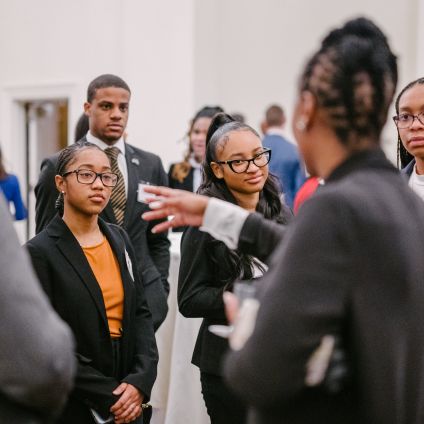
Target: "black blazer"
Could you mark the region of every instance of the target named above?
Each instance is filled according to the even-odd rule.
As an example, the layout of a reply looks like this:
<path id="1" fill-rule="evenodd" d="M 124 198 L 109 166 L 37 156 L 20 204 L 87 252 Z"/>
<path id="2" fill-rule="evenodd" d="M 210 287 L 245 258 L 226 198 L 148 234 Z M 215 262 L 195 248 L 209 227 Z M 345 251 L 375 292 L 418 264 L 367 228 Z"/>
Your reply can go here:
<path id="1" fill-rule="evenodd" d="M 123 329 L 121 342 L 122 350 L 122 375 L 119 382 L 113 378 L 113 358 L 111 340 L 102 293 L 80 245 L 63 220 L 57 215 L 46 228 L 26 244 L 37 275 L 54 308 L 72 330 L 76 341 L 76 355 L 78 363 L 75 385 L 60 421 L 64 423 L 93 423 L 87 406 L 93 407 L 105 416 L 109 415 L 109 408 L 118 400 L 111 392 L 122 382 L 127 382 L 138 388 L 148 399 L 155 379 L 158 357 L 151 315 L 145 299 L 145 291 L 138 275 L 136 267 L 133 267 L 133 279 L 127 263 L 125 250 L 134 264 L 136 259 L 129 238 L 123 230 L 115 225 L 107 224 L 99 218 L 100 228 L 108 240 L 119 262 L 124 290 L 124 304 Z"/>
<path id="2" fill-rule="evenodd" d="M 168 174 L 169 187 L 171 188 L 189 191 L 193 193 L 193 179 L 194 169 L 191 167 L 189 172 L 182 182 L 181 182 L 173 177 L 172 176 L 173 171 L 176 164 L 171 164 Z"/>
<path id="3" fill-rule="evenodd" d="M 232 274 L 233 265 L 228 261 L 229 252 L 224 243 L 216 240 L 210 235 L 195 228 L 190 227 L 184 232 L 181 243 L 181 260 L 179 272 L 178 293 L 178 304 L 180 312 L 186 317 L 199 317 L 203 318 L 194 349 L 192 363 L 200 368 L 200 371 L 219 376 L 222 376 L 222 360 L 228 348 L 227 340 L 211 333 L 207 328 L 211 325 L 228 325 L 223 300 L 222 294 L 234 281 Z M 292 216 L 288 206 L 282 205 L 281 219 L 289 220 Z M 270 221 L 272 227 L 280 230 L 283 226 Z M 214 260 L 211 259 L 211 248 L 214 248 Z M 260 217 L 260 213 L 254 215 Z"/>
<path id="4" fill-rule="evenodd" d="M 171 164 L 170 168 L 168 172 L 168 179 L 170 188 L 184 190 L 192 192 L 194 191 L 193 183 L 194 177 L 194 170 L 192 166 L 188 174 L 181 182 L 172 176 L 173 170 L 176 164 Z M 175 227 L 171 230 L 174 232 L 182 232 L 188 227 L 184 226 Z"/>
<path id="5" fill-rule="evenodd" d="M 424 259 L 424 205 L 380 151 L 357 154 L 337 168 L 326 181 L 325 185 L 300 210 L 294 221 L 285 231 L 283 240 L 271 257 L 271 265 L 261 284 L 265 288 L 260 299 L 260 307 L 254 332 L 242 350 L 230 353 L 225 364 L 227 382 L 243 401 L 253 407 L 251 423 L 269 424 L 348 423 L 375 424 L 418 424 L 423 422 L 423 393 L 416 387 L 422 387 L 424 379 Z M 304 382 L 307 361 L 325 334 L 339 334 L 350 361 L 353 381 L 340 395 L 331 395 L 319 389 L 307 388 Z M 252 236 L 249 245 L 253 254 L 255 245 L 252 234 L 257 236 L 256 245 L 260 245 L 269 235 L 269 226 L 262 226 L 257 217 L 249 217 L 242 229 L 241 237 Z"/>
<path id="6" fill-rule="evenodd" d="M 152 313 L 155 330 L 164 321 L 167 311 L 167 295 L 169 291 L 168 275 L 170 259 L 169 248 L 170 244 L 166 233 L 152 234 L 151 229 L 157 222 L 148 222 L 141 219 L 141 214 L 149 209 L 147 205 L 137 201 L 138 182 L 145 181 L 157 185 L 167 185 L 167 177 L 161 161 L 158 156 L 125 143 L 126 150 L 125 155 L 128 172 L 128 195 L 123 227 L 128 234 L 136 253 L 136 265 L 145 285 L 146 297 Z M 40 176 L 34 190 L 36 197 L 36 233 L 44 229 L 56 214 L 55 203 L 58 194 L 54 179 L 59 152 L 42 162 Z M 117 224 L 110 201 L 100 216 L 108 222 Z"/>

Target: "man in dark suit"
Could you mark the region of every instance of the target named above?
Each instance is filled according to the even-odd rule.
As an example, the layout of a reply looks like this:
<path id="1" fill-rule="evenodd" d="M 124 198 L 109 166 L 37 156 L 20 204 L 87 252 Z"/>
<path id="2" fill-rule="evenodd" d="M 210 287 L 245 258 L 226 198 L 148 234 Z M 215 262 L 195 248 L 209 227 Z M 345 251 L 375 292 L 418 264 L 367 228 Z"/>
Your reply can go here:
<path id="1" fill-rule="evenodd" d="M 167 280 L 170 260 L 169 248 L 170 244 L 166 234 L 153 234 L 150 230 L 152 225 L 141 218 L 141 214 L 149 209 L 147 205 L 137 201 L 137 191 L 140 181 L 160 185 L 167 185 L 167 178 L 160 157 L 130 145 L 124 141 L 123 135 L 127 124 L 131 92 L 125 81 L 115 75 L 105 74 L 96 78 L 88 85 L 87 100 L 84 105 L 84 110 L 89 119 L 89 132 L 81 139 L 94 143 L 104 150 L 111 159 L 112 167 L 120 176 L 120 187 L 116 187 L 109 203 L 100 216 L 107 221 L 117 224 L 126 230 L 136 251 L 138 269 L 145 287 L 147 301 L 152 314 L 155 330 L 164 321 L 167 311 L 167 295 L 169 291 L 169 285 Z M 51 220 L 56 215 L 55 204 L 58 194 L 54 181 L 58 153 L 42 161 L 40 177 L 35 188 L 36 202 L 36 232 L 39 233 Z"/>

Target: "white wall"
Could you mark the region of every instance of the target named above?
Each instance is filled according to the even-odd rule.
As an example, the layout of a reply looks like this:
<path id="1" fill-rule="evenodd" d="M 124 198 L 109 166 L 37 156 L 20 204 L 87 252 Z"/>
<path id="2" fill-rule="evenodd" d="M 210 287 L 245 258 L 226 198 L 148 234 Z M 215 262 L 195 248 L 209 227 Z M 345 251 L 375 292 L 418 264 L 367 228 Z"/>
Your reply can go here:
<path id="1" fill-rule="evenodd" d="M 158 1 L 137 0 L 0 0 L 0 53 L 2 61 L 0 68 L 0 142 L 11 165 L 20 175 L 22 158 L 18 143 L 23 131 L 16 126 L 21 118 L 13 102 L 17 98 L 63 95 L 70 99 L 70 139 L 73 132 L 73 125 L 81 112 L 87 85 L 93 77 L 106 72 L 116 73 L 128 81 L 133 93 L 128 131 L 130 142 L 161 155 L 165 165 L 180 158 L 184 145 L 177 143 L 184 135 L 193 112 L 205 104 L 219 103 L 229 111 L 243 111 L 252 125 L 257 128 L 265 108 L 272 102 L 279 102 L 286 107 L 289 117 L 295 96 L 298 75 L 308 55 L 315 50 L 322 36 L 332 27 L 353 16 L 364 15 L 371 17 L 386 31 L 394 48 L 399 55 L 400 86 L 424 72 L 423 31 L 424 14 L 422 0 L 342 0 L 301 1 L 297 0 L 167 0 Z M 390 126 L 384 136 L 390 142 L 395 139 L 394 128 Z"/>
<path id="2" fill-rule="evenodd" d="M 103 73 L 114 73 L 120 75 L 128 82 L 133 92 L 128 131 L 130 143 L 162 155 L 166 164 L 172 158 L 179 157 L 181 148 L 176 142 L 186 131 L 187 121 L 193 109 L 193 0 L 154 2 L 143 0 L 74 0 L 70 1 L 40 0 L 33 2 L 25 0 L 0 1 L 0 51 L 2 62 L 0 69 L 0 95 L 3 99 L 2 113 L 0 117 L 0 142 L 8 156 L 13 155 L 12 163 L 20 159 L 12 146 L 16 129 L 12 122 L 12 101 L 17 91 L 22 98 L 40 90 L 42 86 L 47 94 L 54 86 L 61 87 L 70 97 L 70 140 L 73 134 L 73 125 L 81 113 L 87 85 L 96 76 Z"/>
<path id="3" fill-rule="evenodd" d="M 210 102 L 220 103 L 230 112 L 237 110 L 245 113 L 250 124 L 257 128 L 268 105 L 275 102 L 282 104 L 290 117 L 295 97 L 298 77 L 307 58 L 317 48 L 322 37 L 332 28 L 353 17 L 364 15 L 374 20 L 386 32 L 393 48 L 399 56 L 400 80 L 399 87 L 416 77 L 416 61 L 418 26 L 417 14 L 418 0 L 357 0 L 353 1 L 339 0 L 301 1 L 297 0 L 197 0 L 196 6 L 195 75 L 195 106 Z M 393 143 L 396 137 L 394 127 L 390 126 L 383 137 Z M 387 151 L 391 154 L 394 144 L 390 144 Z"/>

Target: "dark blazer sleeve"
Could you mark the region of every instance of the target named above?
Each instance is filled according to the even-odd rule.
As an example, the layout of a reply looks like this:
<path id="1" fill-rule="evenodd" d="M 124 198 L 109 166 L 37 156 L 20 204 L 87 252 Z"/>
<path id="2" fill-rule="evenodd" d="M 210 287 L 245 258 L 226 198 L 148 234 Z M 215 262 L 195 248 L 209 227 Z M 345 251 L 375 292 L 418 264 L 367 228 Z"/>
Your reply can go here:
<path id="1" fill-rule="evenodd" d="M 292 226 L 288 228 L 284 242 L 279 245 L 273 257 L 269 272 L 263 278 L 263 284 L 267 285 L 260 298 L 260 306 L 254 331 L 242 350 L 231 352 L 225 361 L 225 373 L 229 385 L 246 403 L 259 408 L 277 408 L 305 390 L 305 374 L 306 364 L 312 353 L 318 346 L 323 336 L 330 334 L 340 335 L 346 308 L 348 293 L 355 275 L 353 246 L 344 231 L 339 230 L 340 215 L 337 211 L 337 202 L 320 195 L 320 201 L 316 198 L 303 207 Z M 316 216 L 320 217 L 320 225 L 316 225 Z M 352 272 L 345 272 L 351 268 Z"/>
<path id="2" fill-rule="evenodd" d="M 119 385 L 119 382 L 112 378 L 105 375 L 90 365 L 91 360 L 76 352 L 77 368 L 74 383 L 73 393 L 83 401 L 89 404 L 88 406 L 92 407 L 104 416 L 108 416 L 110 407 L 115 403 L 118 398 L 112 394 L 113 390 Z M 34 269 L 40 281 L 43 288 L 50 299 L 54 298 L 54 286 L 51 273 L 49 269 L 48 252 L 39 246 L 29 241 L 26 245 L 31 258 Z"/>
<path id="3" fill-rule="evenodd" d="M 133 267 L 134 277 L 134 281 L 136 288 L 136 307 L 135 320 L 131 324 L 135 334 L 135 355 L 131 372 L 122 380 L 133 385 L 139 389 L 145 397 L 144 401 L 150 400 L 151 391 L 156 378 L 157 372 L 158 354 L 153 326 L 152 315 L 146 301 L 145 290 L 137 270 L 137 267 Z M 134 250 L 129 238 L 125 231 L 119 228 L 120 233 L 124 239 L 126 248 L 132 263 L 136 263 L 136 258 Z"/>
<path id="4" fill-rule="evenodd" d="M 36 214 L 35 218 L 36 222 L 36 234 L 43 230 L 56 214 L 55 204 L 58 194 L 55 184 L 55 180 L 57 155 L 43 160 L 38 181 L 34 189 L 36 200 Z"/>
<path id="5" fill-rule="evenodd" d="M 170 256 L 169 249 L 170 243 L 166 233 L 152 233 L 152 228 L 157 224 L 164 220 L 149 221 L 147 233 L 147 239 L 150 255 L 155 265 L 161 276 L 163 287 L 166 293 L 169 293 L 169 285 L 168 280 L 170 260 Z M 155 167 L 156 173 L 155 184 L 162 186 L 168 186 L 168 178 L 161 161 L 159 157 L 155 156 L 157 159 L 157 163 Z"/>
<path id="6" fill-rule="evenodd" d="M 2 370 L 0 374 L 0 422 L 8 423 L 39 422 L 35 417 L 48 420 L 59 412 L 71 388 L 75 368 L 73 354 L 73 338 L 70 330 L 54 311 L 40 287 L 27 254 L 20 246 L 10 218 L 10 213 L 4 201 L 0 198 L 0 243 L 1 247 L 0 262 L 0 283 L 1 287 L 0 306 L 1 339 L 0 360 Z M 29 414 L 28 421 L 24 421 L 25 411 Z"/>
<path id="7" fill-rule="evenodd" d="M 238 249 L 244 253 L 254 256 L 268 264 L 269 258 L 283 238 L 287 227 L 266 219 L 261 215 L 257 213 L 252 213 L 247 218 L 242 228 L 239 238 Z"/>
<path id="8" fill-rule="evenodd" d="M 195 228 L 188 228 L 183 236 L 181 248 L 181 260 L 179 273 L 178 292 L 178 304 L 180 312 L 187 317 L 198 317 L 218 319 L 225 319 L 225 313 L 222 295 L 224 290 L 222 283 L 219 283 L 216 273 L 211 264 L 207 244 L 212 238 L 207 234 Z"/>

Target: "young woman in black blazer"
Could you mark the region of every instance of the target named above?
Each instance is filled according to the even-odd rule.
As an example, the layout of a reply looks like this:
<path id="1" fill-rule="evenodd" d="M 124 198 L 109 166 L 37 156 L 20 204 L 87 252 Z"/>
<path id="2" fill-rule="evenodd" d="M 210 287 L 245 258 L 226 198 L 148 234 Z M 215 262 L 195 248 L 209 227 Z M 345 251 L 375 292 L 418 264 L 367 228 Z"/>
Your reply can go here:
<path id="1" fill-rule="evenodd" d="M 151 315 L 146 303 L 143 287 L 139 278 L 133 250 L 126 233 L 118 226 L 106 223 L 97 216 L 108 203 L 112 189 L 117 183 L 117 175 L 111 172 L 109 159 L 103 151 L 91 143 L 80 142 L 63 149 L 59 157 L 55 181 L 60 194 L 57 204 L 60 212 L 45 229 L 26 244 L 38 277 L 54 308 L 72 329 L 76 342 L 77 371 L 74 388 L 58 423 L 93 423 L 93 415 L 97 414 L 117 424 L 132 422 L 137 423 L 148 422 L 147 414 L 143 414 L 142 404 L 147 402 L 155 379 L 158 358 Z"/>
<path id="2" fill-rule="evenodd" d="M 246 412 L 244 405 L 227 389 L 221 377 L 221 361 L 228 348 L 227 340 L 210 333 L 207 328 L 213 324 L 227 324 L 225 316 L 222 295 L 225 290 L 231 290 L 235 279 L 250 279 L 260 275 L 265 271 L 264 265 L 251 256 L 235 251 L 231 251 L 222 243 L 196 228 L 190 228 L 183 234 L 181 253 L 181 261 L 179 278 L 178 301 L 180 312 L 187 317 L 204 317 L 199 333 L 191 362 L 200 368 L 201 376 L 202 392 L 212 424 L 220 424 L 224 423 L 241 424 L 245 422 Z M 199 190 L 203 194 L 232 202 L 250 211 L 257 211 L 269 218 L 281 223 L 286 223 L 291 215 L 290 210 L 281 203 L 277 188 L 272 178 L 268 173 L 268 164 L 271 152 L 263 148 L 259 134 L 247 125 L 234 121 L 229 115 L 218 114 L 212 122 L 207 135 L 206 148 L 206 157 L 204 163 L 204 180 Z"/>

